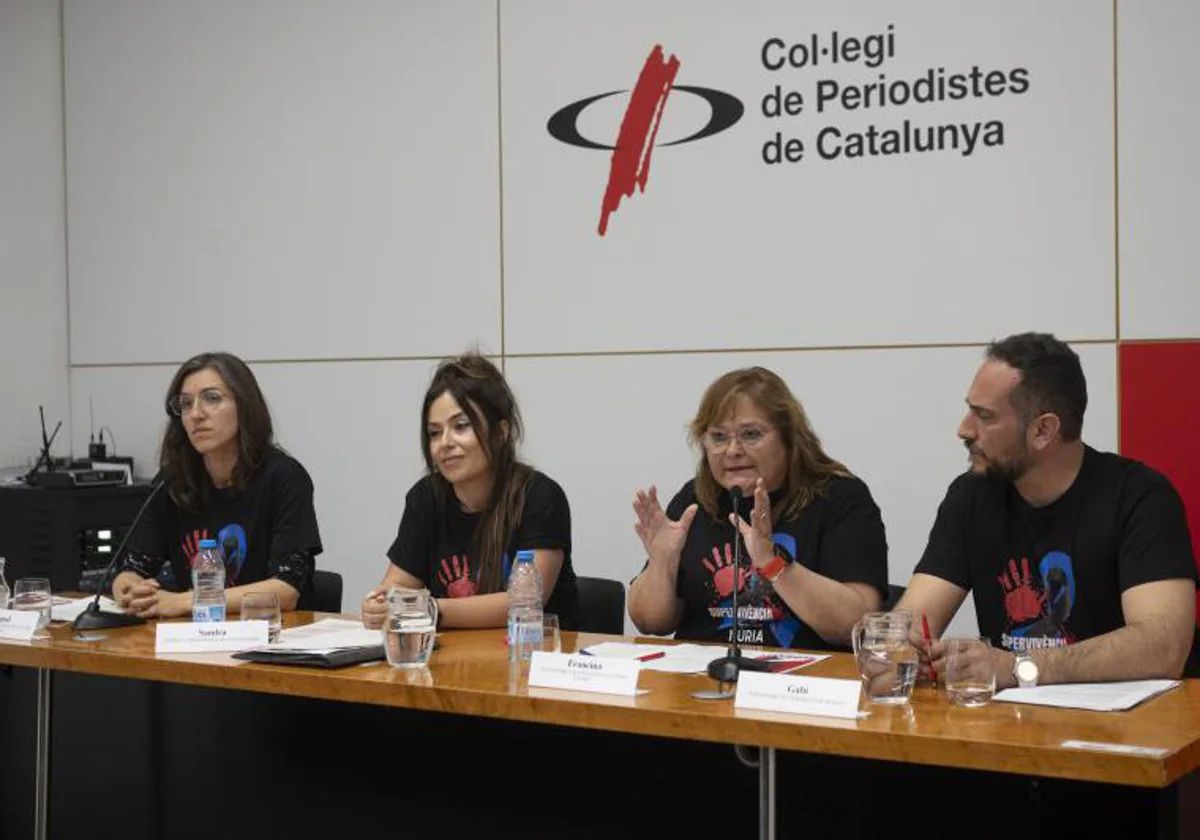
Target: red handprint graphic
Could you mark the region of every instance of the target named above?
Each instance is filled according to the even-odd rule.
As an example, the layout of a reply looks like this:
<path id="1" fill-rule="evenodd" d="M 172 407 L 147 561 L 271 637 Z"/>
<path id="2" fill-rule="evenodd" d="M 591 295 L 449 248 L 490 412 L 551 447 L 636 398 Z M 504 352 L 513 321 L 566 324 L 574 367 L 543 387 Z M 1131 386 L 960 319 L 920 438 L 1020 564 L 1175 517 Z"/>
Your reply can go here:
<path id="1" fill-rule="evenodd" d="M 448 559 L 442 558 L 440 565 L 440 570 L 437 574 L 438 581 L 442 584 L 450 598 L 468 597 L 477 594 L 478 588 L 476 582 L 470 578 L 469 562 L 465 554 L 461 559 L 456 555 Z"/>
<path id="2" fill-rule="evenodd" d="M 207 529 L 194 531 L 190 534 L 185 534 L 182 544 L 182 548 L 188 563 L 189 569 L 194 563 L 195 557 L 199 550 L 199 546 L 200 540 L 210 539 Z"/>
<path id="3" fill-rule="evenodd" d="M 734 582 L 734 559 L 730 544 L 726 543 L 724 547 L 724 557 L 722 557 L 718 546 L 714 546 L 712 550 L 713 562 L 709 561 L 707 557 L 702 560 L 702 565 L 713 575 L 713 585 L 719 597 L 724 598 L 731 596 L 733 592 Z M 745 568 L 738 568 L 737 591 L 744 589 L 748 576 Z"/>
<path id="4" fill-rule="evenodd" d="M 1009 568 L 997 578 L 1004 591 L 1004 602 L 1006 613 L 1012 622 L 1017 623 L 1038 617 L 1041 613 L 1044 596 L 1040 596 L 1032 587 L 1028 559 L 1022 557 L 1020 572 L 1014 559 L 1009 559 Z"/>

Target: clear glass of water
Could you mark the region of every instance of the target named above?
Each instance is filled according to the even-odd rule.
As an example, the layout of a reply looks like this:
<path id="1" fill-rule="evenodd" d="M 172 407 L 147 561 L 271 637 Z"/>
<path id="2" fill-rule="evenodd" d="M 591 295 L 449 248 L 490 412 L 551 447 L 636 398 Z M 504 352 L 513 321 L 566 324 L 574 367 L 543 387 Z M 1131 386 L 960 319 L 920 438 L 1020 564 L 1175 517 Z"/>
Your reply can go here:
<path id="1" fill-rule="evenodd" d="M 964 707 L 979 707 L 987 705 L 991 700 L 996 690 L 996 675 L 990 640 L 982 637 L 946 638 L 946 669 L 945 680 L 948 697 L 952 704 Z"/>
<path id="2" fill-rule="evenodd" d="M 46 629 L 50 622 L 53 601 L 49 579 L 42 577 L 25 577 L 17 580 L 14 587 L 11 606 L 12 610 L 35 610 L 40 612 L 34 638 L 41 639 L 49 638 L 49 634 Z"/>
<path id="3" fill-rule="evenodd" d="M 276 643 L 280 636 L 282 625 L 281 611 L 277 595 L 272 592 L 257 592 L 245 594 L 242 599 L 240 613 L 240 620 L 265 620 L 268 624 L 268 643 Z"/>
<path id="4" fill-rule="evenodd" d="M 388 592 L 388 616 L 385 620 L 382 632 L 385 651 L 389 664 L 397 668 L 419 668 L 427 665 L 432 654 L 436 637 L 437 615 L 437 603 L 427 590 L 415 590 L 393 587 Z"/>
<path id="5" fill-rule="evenodd" d="M 541 644 L 539 650 L 543 652 L 560 653 L 562 648 L 559 618 L 556 614 L 543 613 Z"/>

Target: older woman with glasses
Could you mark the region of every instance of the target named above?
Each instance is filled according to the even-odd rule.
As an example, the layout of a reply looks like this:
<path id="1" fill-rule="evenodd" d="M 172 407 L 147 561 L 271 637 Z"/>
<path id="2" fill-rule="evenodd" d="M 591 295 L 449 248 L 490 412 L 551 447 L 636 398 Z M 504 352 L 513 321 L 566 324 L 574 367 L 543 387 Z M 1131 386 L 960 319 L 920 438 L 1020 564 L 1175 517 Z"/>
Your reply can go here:
<path id="1" fill-rule="evenodd" d="M 732 594 L 738 588 L 739 642 L 750 645 L 826 649 L 848 647 L 852 625 L 866 612 L 878 609 L 887 590 L 887 546 L 881 514 L 866 485 L 825 453 L 798 400 L 779 376 L 761 367 L 727 372 L 708 387 L 689 429 L 690 440 L 702 450 L 694 479 L 686 483 L 663 511 L 653 486 L 634 495 L 635 528 L 649 559 L 630 587 L 629 615 L 642 632 L 703 641 L 728 641 L 732 626 Z M 739 529 L 745 548 L 741 565 L 735 567 L 735 528 Z M 745 499 L 736 512 L 731 497 L 731 489 L 740 487 Z"/>
<path id="2" fill-rule="evenodd" d="M 274 443 L 271 416 L 254 375 L 243 361 L 227 353 L 204 353 L 185 362 L 172 379 L 165 398 L 168 421 L 161 446 L 160 471 L 166 489 L 150 506 L 112 585 L 115 601 L 131 613 L 145 617 L 179 617 L 191 613 L 190 569 L 201 540 L 214 539 L 225 555 L 227 610 L 238 613 L 244 595 L 258 592 L 275 593 L 283 610 L 294 609 L 310 588 L 315 556 L 322 550 L 313 502 L 313 485 L 304 467 Z"/>

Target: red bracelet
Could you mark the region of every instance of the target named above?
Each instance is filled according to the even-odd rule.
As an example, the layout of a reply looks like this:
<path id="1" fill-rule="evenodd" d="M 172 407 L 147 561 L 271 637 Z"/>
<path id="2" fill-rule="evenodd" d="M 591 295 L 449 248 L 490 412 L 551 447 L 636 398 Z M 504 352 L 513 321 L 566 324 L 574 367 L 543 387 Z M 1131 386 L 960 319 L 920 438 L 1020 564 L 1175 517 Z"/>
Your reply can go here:
<path id="1" fill-rule="evenodd" d="M 766 564 L 760 570 L 760 575 L 773 584 L 786 569 L 789 564 L 783 557 L 776 555 Z"/>

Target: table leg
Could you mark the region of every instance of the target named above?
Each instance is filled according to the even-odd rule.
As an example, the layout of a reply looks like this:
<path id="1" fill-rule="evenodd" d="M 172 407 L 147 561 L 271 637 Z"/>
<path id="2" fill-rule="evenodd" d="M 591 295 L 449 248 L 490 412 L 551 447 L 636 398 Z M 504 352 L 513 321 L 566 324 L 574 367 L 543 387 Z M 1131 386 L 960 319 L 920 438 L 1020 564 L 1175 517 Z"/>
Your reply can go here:
<path id="1" fill-rule="evenodd" d="M 37 671 L 37 725 L 35 779 L 35 803 L 34 836 L 37 840 L 45 840 L 48 835 L 48 805 L 50 772 L 51 686 L 51 670 L 40 667 Z"/>
<path id="2" fill-rule="evenodd" d="M 776 757 L 774 748 L 767 747 L 760 749 L 759 769 L 760 775 L 760 827 L 759 834 L 760 840 L 774 840 L 776 835 L 776 772 L 775 761 Z"/>

